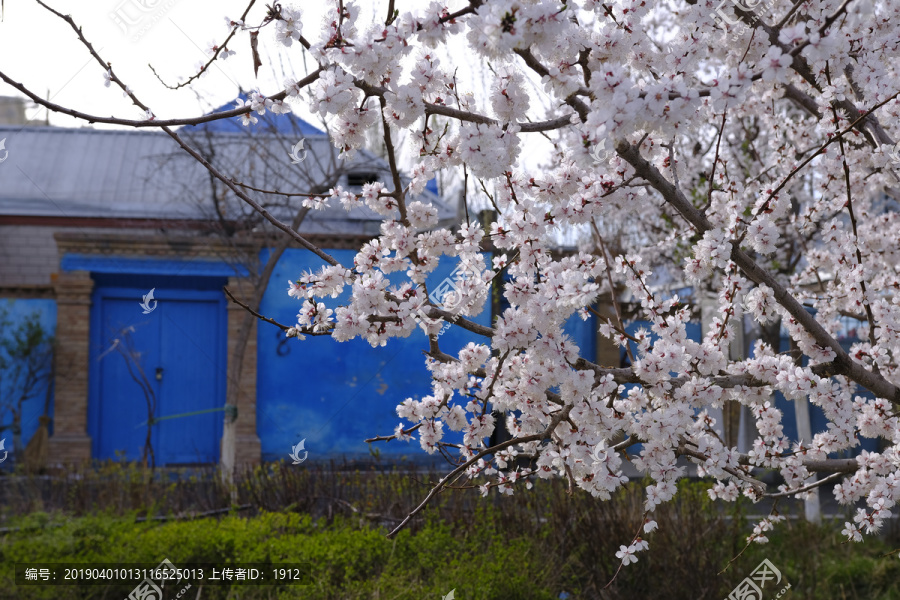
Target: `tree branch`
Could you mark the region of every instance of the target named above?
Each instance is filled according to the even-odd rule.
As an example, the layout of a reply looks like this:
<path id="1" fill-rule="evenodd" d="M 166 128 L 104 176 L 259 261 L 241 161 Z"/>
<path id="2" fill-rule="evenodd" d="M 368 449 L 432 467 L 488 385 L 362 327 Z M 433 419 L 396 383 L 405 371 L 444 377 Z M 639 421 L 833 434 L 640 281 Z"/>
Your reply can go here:
<path id="1" fill-rule="evenodd" d="M 836 373 L 844 374 L 879 397 L 888 399 L 895 403 L 900 403 L 900 388 L 851 359 L 841 346 L 789 292 L 776 278 L 760 266 L 744 251 L 733 244 L 731 258 L 747 278 L 757 284 L 765 284 L 772 289 L 776 300 L 816 341 L 821 347 L 831 349 L 837 357 L 834 362 Z M 647 180 L 679 214 L 701 234 L 714 228 L 707 218 L 694 207 L 681 191 L 666 179 L 656 168 L 640 155 L 639 149 L 624 140 L 618 140 L 615 147 L 618 154 L 632 166 L 637 174 Z"/>

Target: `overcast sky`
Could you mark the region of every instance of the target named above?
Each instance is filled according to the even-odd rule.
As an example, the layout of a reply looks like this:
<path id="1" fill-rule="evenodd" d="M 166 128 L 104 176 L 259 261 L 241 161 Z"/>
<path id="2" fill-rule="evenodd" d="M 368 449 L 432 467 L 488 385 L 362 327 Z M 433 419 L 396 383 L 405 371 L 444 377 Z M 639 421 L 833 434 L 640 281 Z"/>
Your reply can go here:
<path id="1" fill-rule="evenodd" d="M 208 59 L 205 51 L 212 42 L 222 43 L 228 32 L 224 16 L 237 19 L 246 8 L 247 0 L 93 0 L 86 2 L 45 0 L 56 11 L 70 14 L 105 61 L 111 62 L 116 73 L 160 119 L 199 115 L 235 99 L 239 85 L 246 89 L 260 89 L 265 95 L 281 91 L 285 73 L 301 78 L 306 72 L 299 43 L 288 49 L 274 41 L 274 24 L 266 27 L 259 36 L 263 64 L 258 79 L 254 77 L 247 33 L 238 34 L 230 45 L 238 53 L 224 61 L 218 60 L 207 75 L 187 89 L 172 91 L 165 88 L 147 66 L 151 64 L 167 83 L 174 84 L 195 73 L 198 62 Z M 31 0 L 5 0 L 5 16 L 0 26 L 0 68 L 6 75 L 53 102 L 93 114 L 134 119 L 143 116 L 118 89 L 104 87 L 103 70 L 80 43 L 69 25 Z M 295 3 L 303 10 L 304 34 L 320 26 L 326 1 Z M 87 123 L 63 115 L 50 113 L 51 125 L 81 127 Z M 265 1 L 257 1 L 246 20 L 250 24 L 259 24 L 266 13 Z M 0 81 L 0 95 L 22 96 L 20 92 Z M 31 107 L 26 116 L 43 121 L 47 110 Z M 295 111 L 302 117 L 309 116 L 304 103 L 294 103 Z M 383 11 L 381 2 L 364 2 L 366 9 Z M 406 6 L 421 6 L 423 2 L 407 1 Z"/>
<path id="2" fill-rule="evenodd" d="M 286 74 L 298 80 L 312 70 L 312 62 L 297 42 L 290 49 L 275 41 L 275 24 L 267 25 L 259 35 L 259 48 L 263 63 L 258 78 L 254 76 L 247 32 L 238 33 L 228 47 L 238 53 L 225 60 L 218 59 L 204 77 L 177 91 L 167 89 L 151 71 L 150 64 L 170 86 L 196 73 L 199 64 L 209 59 L 206 51 L 213 42 L 221 44 L 229 33 L 225 18 L 238 19 L 250 0 L 43 0 L 62 14 L 70 14 L 103 60 L 111 63 L 115 72 L 160 119 L 199 116 L 235 100 L 240 86 L 245 90 L 259 89 L 265 95 L 281 92 Z M 115 85 L 104 87 L 104 70 L 81 43 L 69 25 L 33 0 L 5 0 L 5 15 L 0 27 L 0 71 L 34 92 L 59 105 L 97 116 L 141 119 L 145 116 Z M 470 90 L 483 99 L 487 70 L 471 52 L 466 52 L 464 38 L 458 37 L 451 42 L 449 50 L 441 49 L 436 53 L 446 71 L 455 72 L 460 90 Z M 323 23 L 325 8 L 333 4 L 332 0 L 282 2 L 282 6 L 299 7 L 303 14 L 303 33 L 313 39 Z M 541 136 L 528 136 L 528 149 L 519 159 L 531 168 L 548 155 L 550 146 Z M 360 19 L 363 24 L 377 20 L 383 22 L 386 15 L 387 0 L 363 0 Z M 109 128 L 117 125 L 93 124 L 58 113 L 49 112 L 49 122 L 53 126 Z M 257 0 L 245 21 L 258 26 L 273 0 Z M 321 128 L 320 121 L 309 113 L 306 99 L 290 103 L 296 115 Z M 396 7 L 402 11 L 426 8 L 431 0 L 396 0 Z M 41 124 L 48 116 L 46 108 L 29 105 L 25 117 Z M 398 145 L 400 163 L 408 169 L 411 149 L 400 139 Z M 0 81 L 0 96 L 23 96 L 18 90 Z M 463 6 L 465 0 L 447 0 L 451 11 Z"/>

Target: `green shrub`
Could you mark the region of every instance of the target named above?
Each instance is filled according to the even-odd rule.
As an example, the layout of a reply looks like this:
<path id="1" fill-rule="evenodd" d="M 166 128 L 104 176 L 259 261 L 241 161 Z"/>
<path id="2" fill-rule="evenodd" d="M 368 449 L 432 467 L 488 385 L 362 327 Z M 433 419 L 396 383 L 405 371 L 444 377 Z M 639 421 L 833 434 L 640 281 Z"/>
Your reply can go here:
<path id="1" fill-rule="evenodd" d="M 181 502 L 204 481 L 163 482 L 158 489 L 155 476 L 122 468 L 120 473 L 140 498 L 162 488 L 170 494 L 127 512 L 119 505 L 79 502 L 74 510 L 17 514 L 9 510 L 0 543 L 0 598 L 41 599 L 124 599 L 132 587 L 111 584 L 74 587 L 12 587 L 14 562 L 145 563 L 155 566 L 165 557 L 175 564 L 304 564 L 310 579 L 306 586 L 197 586 L 182 600 L 213 600 L 309 598 L 319 600 L 441 599 L 453 588 L 458 600 L 556 599 L 565 590 L 572 600 L 606 600 L 723 598 L 766 557 L 792 586 L 788 598 L 900 598 L 900 564 L 886 541 L 875 538 L 860 544 L 843 544 L 842 522 L 816 526 L 790 519 L 770 534 L 770 544 L 745 547 L 750 528 L 745 502 L 723 506 L 708 499 L 706 482 L 681 481 L 677 498 L 657 509 L 658 530 L 647 536 L 651 546 L 634 565 L 619 570 L 615 552 L 641 530 L 643 518 L 642 482 L 632 482 L 605 503 L 584 494 L 569 495 L 563 481 L 537 482 L 533 491 L 509 497 L 480 498 L 476 490 L 457 490 L 439 495 L 434 503 L 393 539 L 385 535 L 424 494 L 429 482 L 391 474 L 289 472 L 283 469 L 260 470 L 244 482 L 243 502 L 258 495 L 254 511 L 237 507 L 229 513 L 193 520 L 175 514 L 169 501 Z M 264 494 L 281 482 L 291 493 L 281 492 L 282 508 L 266 509 L 259 504 L 278 504 Z M 95 483 L 85 476 L 73 497 L 85 499 L 84 490 Z M 113 499 L 115 492 L 105 490 L 97 498 Z"/>

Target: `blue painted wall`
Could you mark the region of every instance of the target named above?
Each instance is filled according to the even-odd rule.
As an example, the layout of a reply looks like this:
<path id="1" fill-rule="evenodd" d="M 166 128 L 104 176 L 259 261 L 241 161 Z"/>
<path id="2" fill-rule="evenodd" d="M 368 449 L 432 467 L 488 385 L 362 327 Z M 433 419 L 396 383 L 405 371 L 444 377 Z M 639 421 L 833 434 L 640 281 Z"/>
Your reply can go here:
<path id="1" fill-rule="evenodd" d="M 32 313 L 38 314 L 40 324 L 49 335 L 55 335 L 57 319 L 56 302 L 51 299 L 20 299 L 14 300 L 0 299 L 0 305 L 8 311 L 9 318 L 13 323 Z M 39 425 L 38 419 L 43 413 L 48 383 L 44 382 L 35 391 L 32 397 L 23 404 L 22 427 L 22 441 L 25 446 L 36 431 Z M 6 439 L 5 446 L 6 450 L 10 452 L 10 465 L 15 461 L 12 452 L 13 447 L 11 430 L 5 430 L 0 437 Z M 3 380 L 1 384 L 0 394 L 6 394 L 17 387 L 16 383 Z M 0 417 L 4 425 L 10 424 L 13 416 L 5 410 Z M 53 415 L 52 396 L 49 415 Z M 52 423 L 49 429 L 52 435 Z"/>
<path id="2" fill-rule="evenodd" d="M 427 337 L 419 328 L 407 339 L 391 339 L 385 347 L 373 348 L 363 339 L 339 343 L 327 337 L 308 337 L 302 341 L 286 339 L 280 329 L 262 322 L 258 326 L 258 351 L 257 422 L 264 460 L 278 460 L 287 457 L 293 445 L 304 439 L 310 459 L 369 456 L 370 450 L 364 439 L 392 433 L 401 420 L 396 413 L 396 406 L 408 397 L 421 398 L 432 391 L 423 353 L 428 347 Z M 288 280 L 295 281 L 303 271 L 320 269 L 322 261 L 306 250 L 288 250 L 278 263 L 270 286 L 264 297 L 261 312 L 285 325 L 294 325 L 301 302 L 287 295 Z M 575 340 L 584 356 L 595 359 L 594 317 L 585 322 L 573 315 L 564 328 Z M 379 443 L 371 445 L 392 460 L 428 461 L 429 457 L 416 441 Z M 440 348 L 453 356 L 469 342 L 483 343 L 484 338 L 452 326 L 439 337 Z M 456 258 L 443 257 L 439 266 L 426 281 L 431 290 L 452 272 L 457 264 Z M 352 266 L 356 250 L 335 250 L 328 252 L 344 265 Z M 471 320 L 487 326 L 490 322 L 490 304 L 486 301 L 483 311 Z M 332 307 L 349 302 L 348 287 L 340 298 L 319 300 Z M 445 429 L 445 442 L 461 442 L 462 434 Z M 398 272 L 392 279 L 400 284 L 405 274 Z M 267 260 L 268 252 L 264 252 L 260 259 Z"/>
<path id="3" fill-rule="evenodd" d="M 286 340 L 280 329 L 260 321 L 258 328 L 257 426 L 264 460 L 286 459 L 293 445 L 304 439 L 310 460 L 329 458 L 369 456 L 369 447 L 363 440 L 374 436 L 391 434 L 401 420 L 396 413 L 396 406 L 408 397 L 421 397 L 430 394 L 430 380 L 422 352 L 428 348 L 427 338 L 421 328 L 405 339 L 393 338 L 384 347 L 372 348 L 366 341 L 357 339 L 339 343 L 326 336 Z M 287 295 L 288 280 L 294 281 L 306 270 L 317 271 L 324 263 L 306 249 L 287 250 L 274 270 L 272 282 L 263 299 L 261 313 L 287 325 L 294 325 L 302 302 Z M 417 441 L 372 444 L 384 455 L 396 460 L 403 456 L 419 461 L 427 457 Z M 454 326 L 439 337 L 441 350 L 454 355 L 466 344 L 484 339 Z M 428 280 L 429 289 L 449 275 L 457 263 L 455 259 L 445 257 Z M 333 250 L 328 253 L 351 268 L 356 251 Z M 319 299 L 332 308 L 349 302 L 350 293 L 347 287 L 343 295 L 335 299 Z M 490 309 L 487 302 L 481 314 L 472 319 L 479 323 L 489 325 Z M 449 432 L 445 441 L 460 442 L 462 435 Z M 395 280 L 399 283 L 405 274 L 398 273 Z M 269 255 L 267 250 L 261 258 L 264 262 Z"/>

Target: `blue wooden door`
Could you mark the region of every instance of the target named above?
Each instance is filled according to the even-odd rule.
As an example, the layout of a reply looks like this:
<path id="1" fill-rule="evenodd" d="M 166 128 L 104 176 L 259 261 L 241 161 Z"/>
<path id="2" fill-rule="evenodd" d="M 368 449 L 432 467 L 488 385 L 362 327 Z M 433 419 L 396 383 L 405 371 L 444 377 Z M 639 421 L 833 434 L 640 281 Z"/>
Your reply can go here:
<path id="1" fill-rule="evenodd" d="M 183 300 L 173 303 L 173 310 L 160 314 L 160 364 L 163 369 L 160 385 L 160 416 L 167 416 L 223 408 L 225 401 L 225 363 L 220 361 L 223 355 L 226 329 L 221 301 Z M 158 446 L 164 454 L 166 464 L 203 463 L 218 462 L 223 412 L 208 412 L 164 420 L 157 424 Z"/>
<path id="2" fill-rule="evenodd" d="M 223 412 L 201 412 L 223 408 L 225 400 L 225 362 L 226 322 L 224 302 L 219 291 L 197 291 L 173 288 L 155 288 L 155 309 L 146 315 L 139 303 L 150 288 L 101 286 L 95 291 L 92 318 L 92 350 L 89 415 L 89 431 L 93 440 L 95 458 L 119 458 L 140 460 L 149 433 L 156 466 L 218 462 Z"/>

